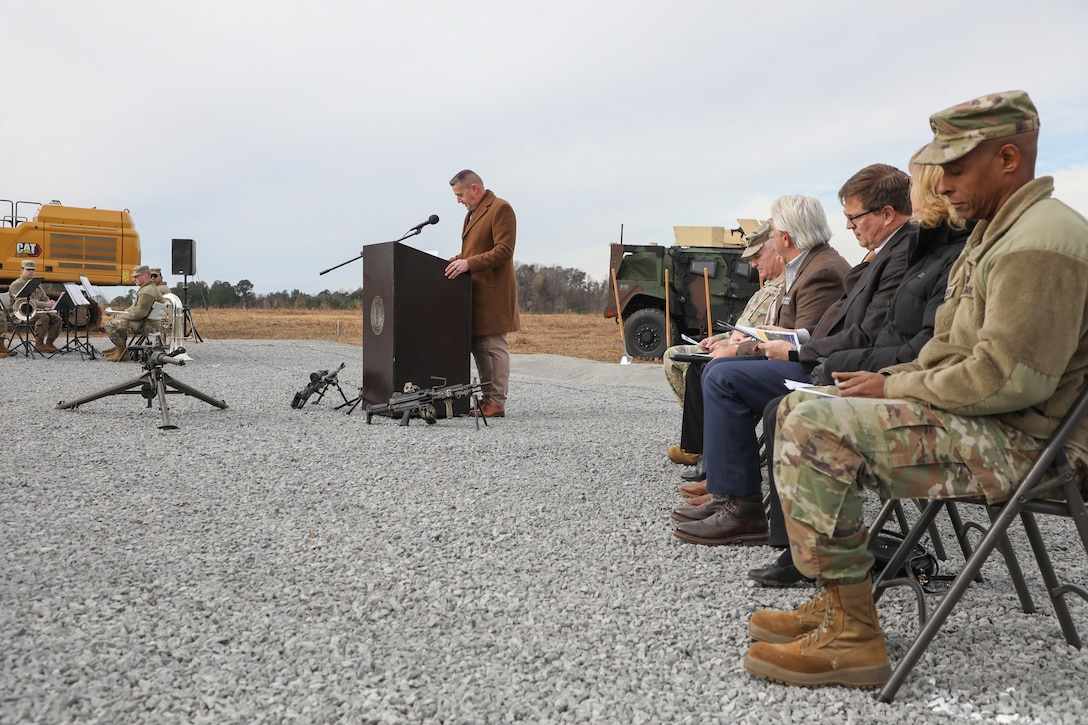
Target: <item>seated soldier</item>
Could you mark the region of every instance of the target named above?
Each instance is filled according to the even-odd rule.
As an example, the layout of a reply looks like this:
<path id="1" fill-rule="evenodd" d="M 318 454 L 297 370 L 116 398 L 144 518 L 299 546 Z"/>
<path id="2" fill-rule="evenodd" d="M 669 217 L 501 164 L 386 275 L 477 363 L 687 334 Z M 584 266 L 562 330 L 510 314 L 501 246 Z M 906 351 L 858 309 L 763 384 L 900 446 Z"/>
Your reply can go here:
<path id="1" fill-rule="evenodd" d="M 52 312 L 55 302 L 49 299 L 44 290 L 39 286 L 29 297 L 35 311 L 29 322 L 35 338 L 34 349 L 40 353 L 49 353 L 56 352 L 57 348 L 53 344 L 60 333 L 62 322 L 59 313 Z M 36 264 L 35 260 L 24 259 L 21 264 L 21 275 L 9 287 L 10 298 L 14 304 L 17 295 L 35 275 L 36 269 Z"/>
<path id="2" fill-rule="evenodd" d="M 1012 91 L 985 96 L 946 109 L 929 117 L 934 138 L 916 161 L 944 167 L 939 190 L 964 219 L 979 220 L 949 275 L 947 296 L 936 317 L 933 338 L 922 347 L 917 360 L 875 372 L 835 372 L 839 397 L 821 397 L 802 392 L 790 393 L 779 406 L 774 465 L 794 563 L 802 574 L 818 580 L 819 594 L 793 612 L 756 611 L 747 629 L 755 640 L 744 661 L 746 671 L 788 685 L 877 687 L 886 683 L 892 672 L 873 597 L 868 533 L 862 513 L 865 487 L 888 499 L 981 496 L 994 503 L 1006 499 L 1085 387 L 1088 370 L 1088 220 L 1054 198 L 1052 177 L 1035 178 L 1039 125 L 1037 110 L 1025 91 Z M 1082 425 L 1072 436 L 1065 452 L 1081 476 L 1088 467 L 1088 430 Z M 1046 344 L 1039 344 L 1038 331 L 1047 331 Z"/>
<path id="3" fill-rule="evenodd" d="M 139 286 L 134 303 L 124 312 L 119 314 L 105 324 L 105 329 L 114 347 L 105 351 L 104 356 L 108 361 L 116 362 L 130 359 L 127 350 L 127 339 L 130 332 L 139 329 L 149 333 L 159 331 L 159 321 L 146 319 L 152 310 L 153 304 L 163 300 L 162 294 L 152 280 L 149 267 L 141 264 L 133 269 L 132 277 Z"/>
<path id="4" fill-rule="evenodd" d="M 747 260 L 758 272 L 761 285 L 748 301 L 736 324 L 750 326 L 772 323 L 775 319 L 776 303 L 785 279 L 783 262 L 774 250 L 770 237 L 770 221 L 763 223 L 747 236 L 747 245 L 741 256 L 741 260 Z M 720 348 L 734 348 L 743 337 L 737 333 L 727 332 L 706 338 L 696 345 L 671 346 L 663 355 L 663 367 L 667 381 L 681 405 L 685 407 L 685 378 L 691 364 L 674 360 L 673 355 L 683 353 L 712 353 Z M 697 460 L 702 443 L 700 434 L 697 449 L 694 445 L 690 451 L 682 445 L 670 448 L 669 457 L 674 463 L 693 465 Z M 696 373 L 701 373 L 701 366 L 697 366 Z"/>
<path id="5" fill-rule="evenodd" d="M 161 268 L 150 268 L 150 274 L 151 280 L 157 287 L 162 295 L 170 294 L 170 287 L 165 281 L 163 277 Z"/>

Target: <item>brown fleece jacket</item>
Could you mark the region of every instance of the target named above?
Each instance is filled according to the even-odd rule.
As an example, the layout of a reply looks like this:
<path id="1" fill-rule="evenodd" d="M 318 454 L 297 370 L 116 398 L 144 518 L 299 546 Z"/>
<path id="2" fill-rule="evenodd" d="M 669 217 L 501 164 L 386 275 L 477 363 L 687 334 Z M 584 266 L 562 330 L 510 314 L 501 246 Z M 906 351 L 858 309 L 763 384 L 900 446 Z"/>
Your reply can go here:
<path id="1" fill-rule="evenodd" d="M 999 420 L 1034 437 L 1043 439 L 1051 434 L 1083 388 L 1088 371 L 1088 220 L 1052 196 L 1054 179 L 1043 176 L 1021 187 L 1001 208 L 992 220 L 979 222 L 951 270 L 944 303 L 937 311 L 934 336 L 921 350 L 916 361 L 886 368 L 885 396 L 916 400 L 960 416 L 993 415 Z M 1088 448 L 1088 431 L 1083 426 L 1073 438 L 1079 448 Z"/>

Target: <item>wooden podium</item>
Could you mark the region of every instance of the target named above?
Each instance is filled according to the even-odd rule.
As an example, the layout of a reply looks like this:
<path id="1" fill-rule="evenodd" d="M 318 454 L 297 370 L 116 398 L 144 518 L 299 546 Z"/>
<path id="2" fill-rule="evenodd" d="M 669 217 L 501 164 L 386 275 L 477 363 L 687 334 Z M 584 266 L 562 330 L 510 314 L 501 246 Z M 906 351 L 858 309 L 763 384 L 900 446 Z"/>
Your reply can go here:
<path id="1" fill-rule="evenodd" d="M 467 273 L 449 281 L 443 273 L 449 262 L 396 241 L 364 246 L 363 251 L 363 403 L 371 404 L 387 403 L 394 392 L 401 392 L 407 382 L 426 388 L 470 383 L 471 308 L 471 278 Z M 454 415 L 468 414 L 471 400 L 466 397 L 453 401 Z M 444 418 L 444 409 L 436 412 Z"/>

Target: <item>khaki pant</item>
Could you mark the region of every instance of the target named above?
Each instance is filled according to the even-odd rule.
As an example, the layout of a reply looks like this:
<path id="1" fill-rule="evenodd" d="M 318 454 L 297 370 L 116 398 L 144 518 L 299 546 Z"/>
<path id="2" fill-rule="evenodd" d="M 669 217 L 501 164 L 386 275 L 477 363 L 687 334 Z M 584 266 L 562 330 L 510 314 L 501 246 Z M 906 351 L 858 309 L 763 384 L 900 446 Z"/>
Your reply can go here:
<path id="1" fill-rule="evenodd" d="M 509 350 L 505 333 L 501 334 L 471 337 L 471 349 L 481 383 L 489 383 L 483 386 L 483 397 L 505 408 L 508 392 L 510 369 Z"/>

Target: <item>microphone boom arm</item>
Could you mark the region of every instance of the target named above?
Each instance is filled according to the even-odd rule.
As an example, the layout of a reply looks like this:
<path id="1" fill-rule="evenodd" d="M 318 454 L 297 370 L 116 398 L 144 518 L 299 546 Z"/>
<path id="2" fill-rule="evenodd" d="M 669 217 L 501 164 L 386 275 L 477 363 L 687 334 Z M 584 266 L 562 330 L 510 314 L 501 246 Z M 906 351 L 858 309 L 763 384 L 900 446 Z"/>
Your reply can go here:
<path id="1" fill-rule="evenodd" d="M 319 275 L 323 275 L 334 270 L 358 260 L 362 258 L 364 252 L 360 252 L 360 254 L 355 257 L 320 272 Z M 417 235 L 421 233 L 424 224 L 419 227 L 414 228 L 410 230 L 397 240 L 390 240 L 394 243 L 402 241 L 406 239 Z"/>

